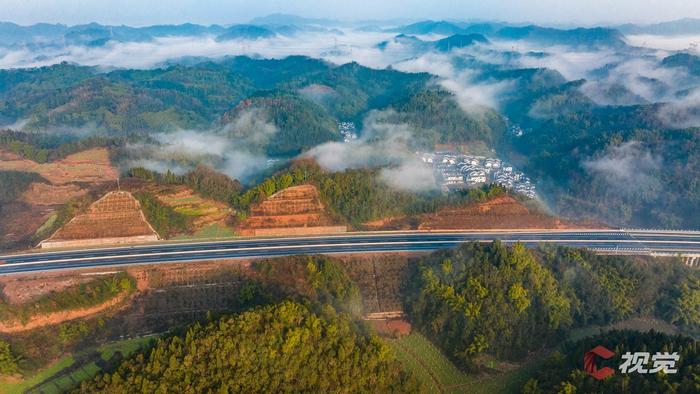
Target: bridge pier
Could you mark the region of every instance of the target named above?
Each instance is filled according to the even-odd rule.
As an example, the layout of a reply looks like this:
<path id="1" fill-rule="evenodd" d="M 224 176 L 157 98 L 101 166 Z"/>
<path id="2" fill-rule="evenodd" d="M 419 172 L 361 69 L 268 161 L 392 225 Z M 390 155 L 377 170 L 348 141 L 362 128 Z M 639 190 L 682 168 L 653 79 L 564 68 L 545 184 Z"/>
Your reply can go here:
<path id="1" fill-rule="evenodd" d="M 684 261 L 685 265 L 692 267 L 700 267 L 700 256 L 686 256 L 685 258 L 684 256 Z"/>

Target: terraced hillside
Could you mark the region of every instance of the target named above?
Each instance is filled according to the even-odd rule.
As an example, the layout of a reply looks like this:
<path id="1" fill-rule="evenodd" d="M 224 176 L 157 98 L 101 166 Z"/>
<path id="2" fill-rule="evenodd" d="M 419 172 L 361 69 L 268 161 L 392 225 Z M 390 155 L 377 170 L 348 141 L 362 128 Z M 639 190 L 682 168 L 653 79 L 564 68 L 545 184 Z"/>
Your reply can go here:
<path id="1" fill-rule="evenodd" d="M 157 234 L 146 220 L 141 210 L 139 202 L 127 191 L 111 191 L 90 206 L 85 213 L 77 215 L 48 239 L 41 242 L 41 248 L 50 248 L 143 242 L 155 241 L 159 239 Z"/>
<path id="2" fill-rule="evenodd" d="M 312 185 L 300 185 L 286 188 L 270 196 L 262 202 L 251 207 L 250 215 L 239 227 L 239 232 L 243 235 L 267 235 L 314 234 L 340 232 L 346 231 L 346 226 L 335 226 L 325 211 L 325 208 L 321 202 L 316 187 Z"/>

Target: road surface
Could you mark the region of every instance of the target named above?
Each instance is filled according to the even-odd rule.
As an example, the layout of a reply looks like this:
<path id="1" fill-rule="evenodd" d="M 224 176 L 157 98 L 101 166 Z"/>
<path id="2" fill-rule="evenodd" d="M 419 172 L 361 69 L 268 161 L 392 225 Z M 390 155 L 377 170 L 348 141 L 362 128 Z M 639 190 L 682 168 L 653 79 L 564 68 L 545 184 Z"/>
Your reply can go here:
<path id="1" fill-rule="evenodd" d="M 163 263 L 208 261 L 224 259 L 269 257 L 300 254 L 320 254 L 398 252 L 421 252 L 453 247 L 468 241 L 489 242 L 498 239 L 507 244 L 521 242 L 530 247 L 546 244 L 557 244 L 566 246 L 588 248 L 598 252 L 634 255 L 671 255 L 700 256 L 700 232 L 678 231 L 571 230 L 565 231 L 519 230 L 514 231 L 400 232 L 349 233 L 345 234 L 305 237 L 281 238 L 260 238 L 238 239 L 210 242 L 166 243 L 135 246 L 80 250 L 65 250 L 0 256 L 0 275 L 66 269 Z"/>

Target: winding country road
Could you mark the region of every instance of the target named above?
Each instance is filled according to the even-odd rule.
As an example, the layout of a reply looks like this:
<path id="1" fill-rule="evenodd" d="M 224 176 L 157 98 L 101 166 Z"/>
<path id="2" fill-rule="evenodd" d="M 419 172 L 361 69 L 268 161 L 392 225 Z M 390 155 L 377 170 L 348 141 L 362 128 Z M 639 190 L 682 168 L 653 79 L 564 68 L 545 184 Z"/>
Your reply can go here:
<path id="1" fill-rule="evenodd" d="M 286 238 L 254 238 L 207 242 L 165 243 L 123 247 L 77 250 L 65 250 L 0 256 L 0 275 L 51 270 L 163 263 L 208 261 L 225 259 L 269 257 L 299 254 L 354 254 L 385 252 L 420 252 L 454 247 L 461 243 L 470 241 L 487 242 L 498 240 L 507 243 L 521 242 L 530 247 L 546 244 L 557 244 L 566 246 L 588 248 L 598 252 L 632 255 L 680 255 L 692 257 L 700 257 L 700 231 L 584 230 L 549 231 L 535 230 L 504 230 L 498 231 L 374 232 Z"/>

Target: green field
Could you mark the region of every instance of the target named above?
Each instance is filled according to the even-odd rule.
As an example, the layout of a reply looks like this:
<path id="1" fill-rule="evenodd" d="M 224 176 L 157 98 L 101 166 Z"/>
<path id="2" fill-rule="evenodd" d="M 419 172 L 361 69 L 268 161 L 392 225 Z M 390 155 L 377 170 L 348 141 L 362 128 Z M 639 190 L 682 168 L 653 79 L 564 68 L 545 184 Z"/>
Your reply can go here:
<path id="1" fill-rule="evenodd" d="M 424 391 L 428 393 L 507 393 L 518 392 L 522 386 L 537 368 L 539 364 L 538 360 L 532 360 L 525 365 L 501 373 L 481 375 L 481 376 L 467 374 L 461 371 L 436 347 L 422 335 L 415 332 L 401 339 L 388 340 L 396 356 L 405 366 L 422 384 Z"/>
<path id="2" fill-rule="evenodd" d="M 58 217 L 58 215 L 54 213 L 36 230 L 35 235 L 42 235 L 42 234 L 50 229 L 56 221 Z"/>
<path id="3" fill-rule="evenodd" d="M 422 383 L 427 392 L 435 393 L 442 392 L 473 392 L 473 385 L 475 378 L 465 374 L 455 367 L 445 355 L 422 335 L 415 332 L 407 336 L 394 340 L 389 341 L 398 359 L 406 365 Z"/>
<path id="4" fill-rule="evenodd" d="M 101 370 L 96 359 L 86 362 L 76 362 L 85 355 L 95 352 L 99 354 L 99 358 L 106 361 L 112 358 L 118 350 L 125 357 L 132 354 L 148 343 L 153 337 L 144 337 L 115 342 L 82 351 L 75 355 L 70 355 L 63 357 L 46 368 L 20 381 L 0 381 L 0 394 L 21 394 L 32 388 L 31 392 L 54 394 L 62 393 L 74 387 L 82 381 L 94 377 Z"/>
<path id="5" fill-rule="evenodd" d="M 181 206 L 183 207 L 178 207 L 174 208 L 175 211 L 184 215 L 189 216 L 197 217 L 202 216 L 206 213 L 206 207 Z"/>

